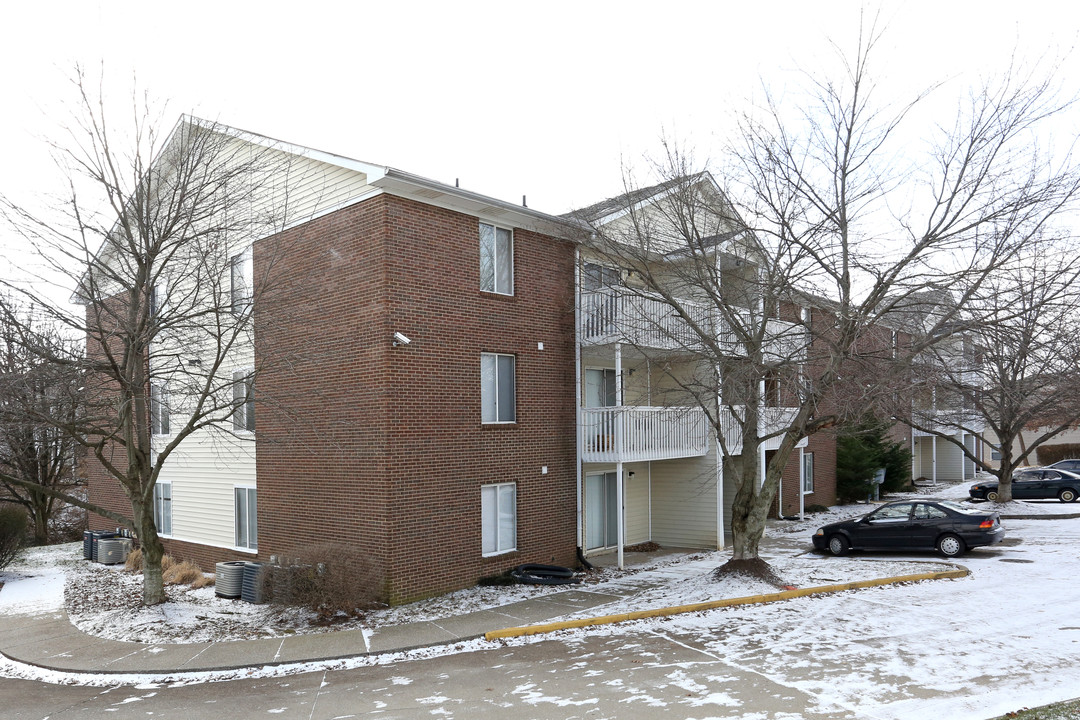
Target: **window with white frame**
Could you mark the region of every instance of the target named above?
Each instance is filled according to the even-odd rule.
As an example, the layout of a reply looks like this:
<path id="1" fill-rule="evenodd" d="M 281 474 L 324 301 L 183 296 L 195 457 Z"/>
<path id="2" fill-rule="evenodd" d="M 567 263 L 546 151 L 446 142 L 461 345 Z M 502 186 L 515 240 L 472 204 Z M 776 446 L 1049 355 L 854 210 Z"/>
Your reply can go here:
<path id="1" fill-rule="evenodd" d="M 620 269 L 603 265 L 597 263 L 585 262 L 582 268 L 582 288 L 585 292 L 615 288 L 622 285 L 622 274 Z"/>
<path id="2" fill-rule="evenodd" d="M 255 432 L 255 412 L 252 369 L 245 369 L 233 372 L 232 392 L 233 396 L 233 430 L 240 432 Z"/>
<path id="3" fill-rule="evenodd" d="M 159 535 L 172 536 L 172 510 L 171 483 L 159 481 L 155 483 L 153 495 L 154 503 L 154 519 L 156 529 Z"/>
<path id="4" fill-rule="evenodd" d="M 256 487 L 236 487 L 234 491 L 235 497 L 235 533 L 236 547 L 253 550 L 257 550 L 257 514 Z"/>
<path id="5" fill-rule="evenodd" d="M 484 223 L 479 223 L 479 234 L 481 290 L 507 295 L 514 295 L 513 251 L 513 239 L 511 230 Z"/>
<path id="6" fill-rule="evenodd" d="M 483 423 L 516 423 L 515 374 L 515 356 L 506 354 L 485 353 L 481 354 L 481 398 Z"/>
<path id="7" fill-rule="evenodd" d="M 149 310 L 151 318 L 159 316 L 164 308 L 165 292 L 163 285 L 158 284 L 151 287 L 149 298 Z"/>
<path id="8" fill-rule="evenodd" d="M 161 384 L 150 384 L 150 403 L 149 412 L 152 435 L 170 435 L 170 415 L 168 405 L 168 396 L 166 387 Z"/>
<path id="9" fill-rule="evenodd" d="M 803 453 L 802 458 L 802 492 L 806 494 L 814 492 L 814 472 L 813 453 Z"/>
<path id="10" fill-rule="evenodd" d="M 501 554 L 516 550 L 516 483 L 502 483 L 481 486 L 482 515 L 482 554 L 485 556 Z"/>
<path id="11" fill-rule="evenodd" d="M 231 301 L 231 309 L 234 314 L 241 315 L 248 312 L 252 301 L 254 278 L 252 249 L 250 245 L 246 250 L 230 259 Z"/>

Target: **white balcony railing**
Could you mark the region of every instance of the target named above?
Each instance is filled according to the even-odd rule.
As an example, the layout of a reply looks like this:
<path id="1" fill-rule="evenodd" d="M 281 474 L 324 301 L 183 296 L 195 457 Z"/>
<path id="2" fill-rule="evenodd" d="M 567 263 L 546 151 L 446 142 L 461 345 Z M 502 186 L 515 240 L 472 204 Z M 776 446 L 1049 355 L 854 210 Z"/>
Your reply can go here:
<path id="1" fill-rule="evenodd" d="M 633 293 L 608 290 L 581 293 L 581 341 L 588 344 L 601 344 L 624 342 L 639 346 L 668 349 L 700 347 L 699 336 L 686 321 L 671 305 L 661 300 Z M 713 322 L 707 307 L 684 303 L 694 322 L 705 332 L 712 332 Z"/>
<path id="2" fill-rule="evenodd" d="M 915 412 L 915 421 L 925 429 L 912 429 L 913 435 L 917 437 L 931 436 L 937 434 L 955 435 L 961 433 L 981 434 L 985 429 L 986 420 L 972 410 L 947 410 L 939 409 L 934 412 L 924 410 Z"/>
<path id="3" fill-rule="evenodd" d="M 675 350 L 680 349 L 694 350 L 701 348 L 700 333 L 711 334 L 731 356 L 745 355 L 745 349 L 730 325 L 714 309 L 690 302 L 682 302 L 681 306 L 688 313 L 692 324 L 664 300 L 643 294 L 613 290 L 583 292 L 580 297 L 581 343 L 593 345 L 622 342 L 641 347 Z M 767 358 L 773 360 L 778 358 L 799 359 L 805 355 L 806 333 L 800 325 L 778 320 L 769 320 L 766 325 L 765 352 Z M 747 326 L 751 321 L 749 309 L 737 309 L 740 324 Z"/>
<path id="4" fill-rule="evenodd" d="M 708 452 L 712 435 L 710 426 L 701 408 L 674 407 L 616 406 L 599 408 L 585 408 L 581 410 L 582 459 L 586 462 L 627 462 L 671 459 L 703 456 Z"/>
<path id="5" fill-rule="evenodd" d="M 745 417 L 745 406 L 740 406 L 720 407 L 720 422 L 728 453 L 736 454 L 742 451 L 742 425 L 739 419 Z M 776 407 L 767 406 L 759 408 L 758 437 L 763 437 L 782 430 L 790 425 L 798 411 L 796 407 Z M 784 436 L 778 435 L 761 442 L 764 450 L 777 450 Z M 795 447 L 804 447 L 808 441 L 804 437 Z"/>

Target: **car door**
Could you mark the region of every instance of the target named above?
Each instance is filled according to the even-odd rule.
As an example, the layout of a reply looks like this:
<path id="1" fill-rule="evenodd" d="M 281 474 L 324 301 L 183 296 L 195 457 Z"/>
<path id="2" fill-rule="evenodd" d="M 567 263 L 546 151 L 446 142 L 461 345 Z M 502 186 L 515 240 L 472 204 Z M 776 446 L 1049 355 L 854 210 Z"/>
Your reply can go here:
<path id="1" fill-rule="evenodd" d="M 1028 470 L 1018 472 L 1013 476 L 1012 489 L 1012 494 L 1015 499 L 1027 499 L 1040 497 L 1038 493 L 1041 482 L 1041 475 L 1040 471 Z"/>
<path id="2" fill-rule="evenodd" d="M 881 507 L 866 517 L 858 526 L 858 530 L 853 539 L 853 546 L 868 549 L 891 549 L 908 547 L 911 519 L 912 503 L 899 503 Z"/>
<path id="3" fill-rule="evenodd" d="M 933 549 L 940 533 L 951 526 L 951 520 L 947 512 L 929 503 L 916 503 L 912 514 L 912 518 L 909 528 L 908 540 L 911 548 L 920 548 Z"/>

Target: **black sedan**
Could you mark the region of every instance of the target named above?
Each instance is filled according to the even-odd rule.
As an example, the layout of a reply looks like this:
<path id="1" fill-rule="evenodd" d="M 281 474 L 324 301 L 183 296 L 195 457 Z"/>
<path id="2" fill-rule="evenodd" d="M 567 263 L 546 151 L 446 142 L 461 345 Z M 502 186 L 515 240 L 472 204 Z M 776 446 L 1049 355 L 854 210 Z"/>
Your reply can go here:
<path id="1" fill-rule="evenodd" d="M 817 530 L 812 539 L 816 549 L 828 551 L 837 556 L 844 555 L 850 550 L 936 550 L 946 557 L 959 557 L 969 548 L 996 544 L 1003 539 L 1004 533 L 998 513 L 977 511 L 951 501 L 923 500 L 889 502 L 863 517 L 828 525 Z"/>
<path id="2" fill-rule="evenodd" d="M 1048 467 L 1046 468 L 1031 468 L 1018 471 L 1012 475 L 1012 498 L 1017 499 L 1057 499 L 1063 502 L 1074 502 L 1080 495 L 1080 474 Z M 983 499 L 996 502 L 999 497 L 999 487 L 997 482 L 984 482 L 973 485 L 969 488 L 969 496 L 974 499 Z"/>

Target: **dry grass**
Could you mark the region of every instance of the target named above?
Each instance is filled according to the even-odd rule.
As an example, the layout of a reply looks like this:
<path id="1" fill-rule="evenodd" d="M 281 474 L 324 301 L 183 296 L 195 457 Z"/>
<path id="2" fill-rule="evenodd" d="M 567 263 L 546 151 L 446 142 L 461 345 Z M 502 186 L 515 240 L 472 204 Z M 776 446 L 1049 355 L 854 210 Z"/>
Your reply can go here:
<path id="1" fill-rule="evenodd" d="M 196 589 L 213 585 L 215 581 L 214 575 L 205 575 L 195 563 L 186 560 L 181 562 L 166 554 L 162 558 L 162 577 L 164 585 L 188 585 Z M 142 553 L 139 548 L 130 552 L 125 562 L 125 570 L 132 573 L 142 573 L 143 561 Z"/>
<path id="2" fill-rule="evenodd" d="M 190 561 L 184 561 L 178 563 L 174 562 L 168 568 L 163 570 L 163 582 L 167 585 L 191 585 L 202 578 L 203 574 L 200 568 Z"/>

